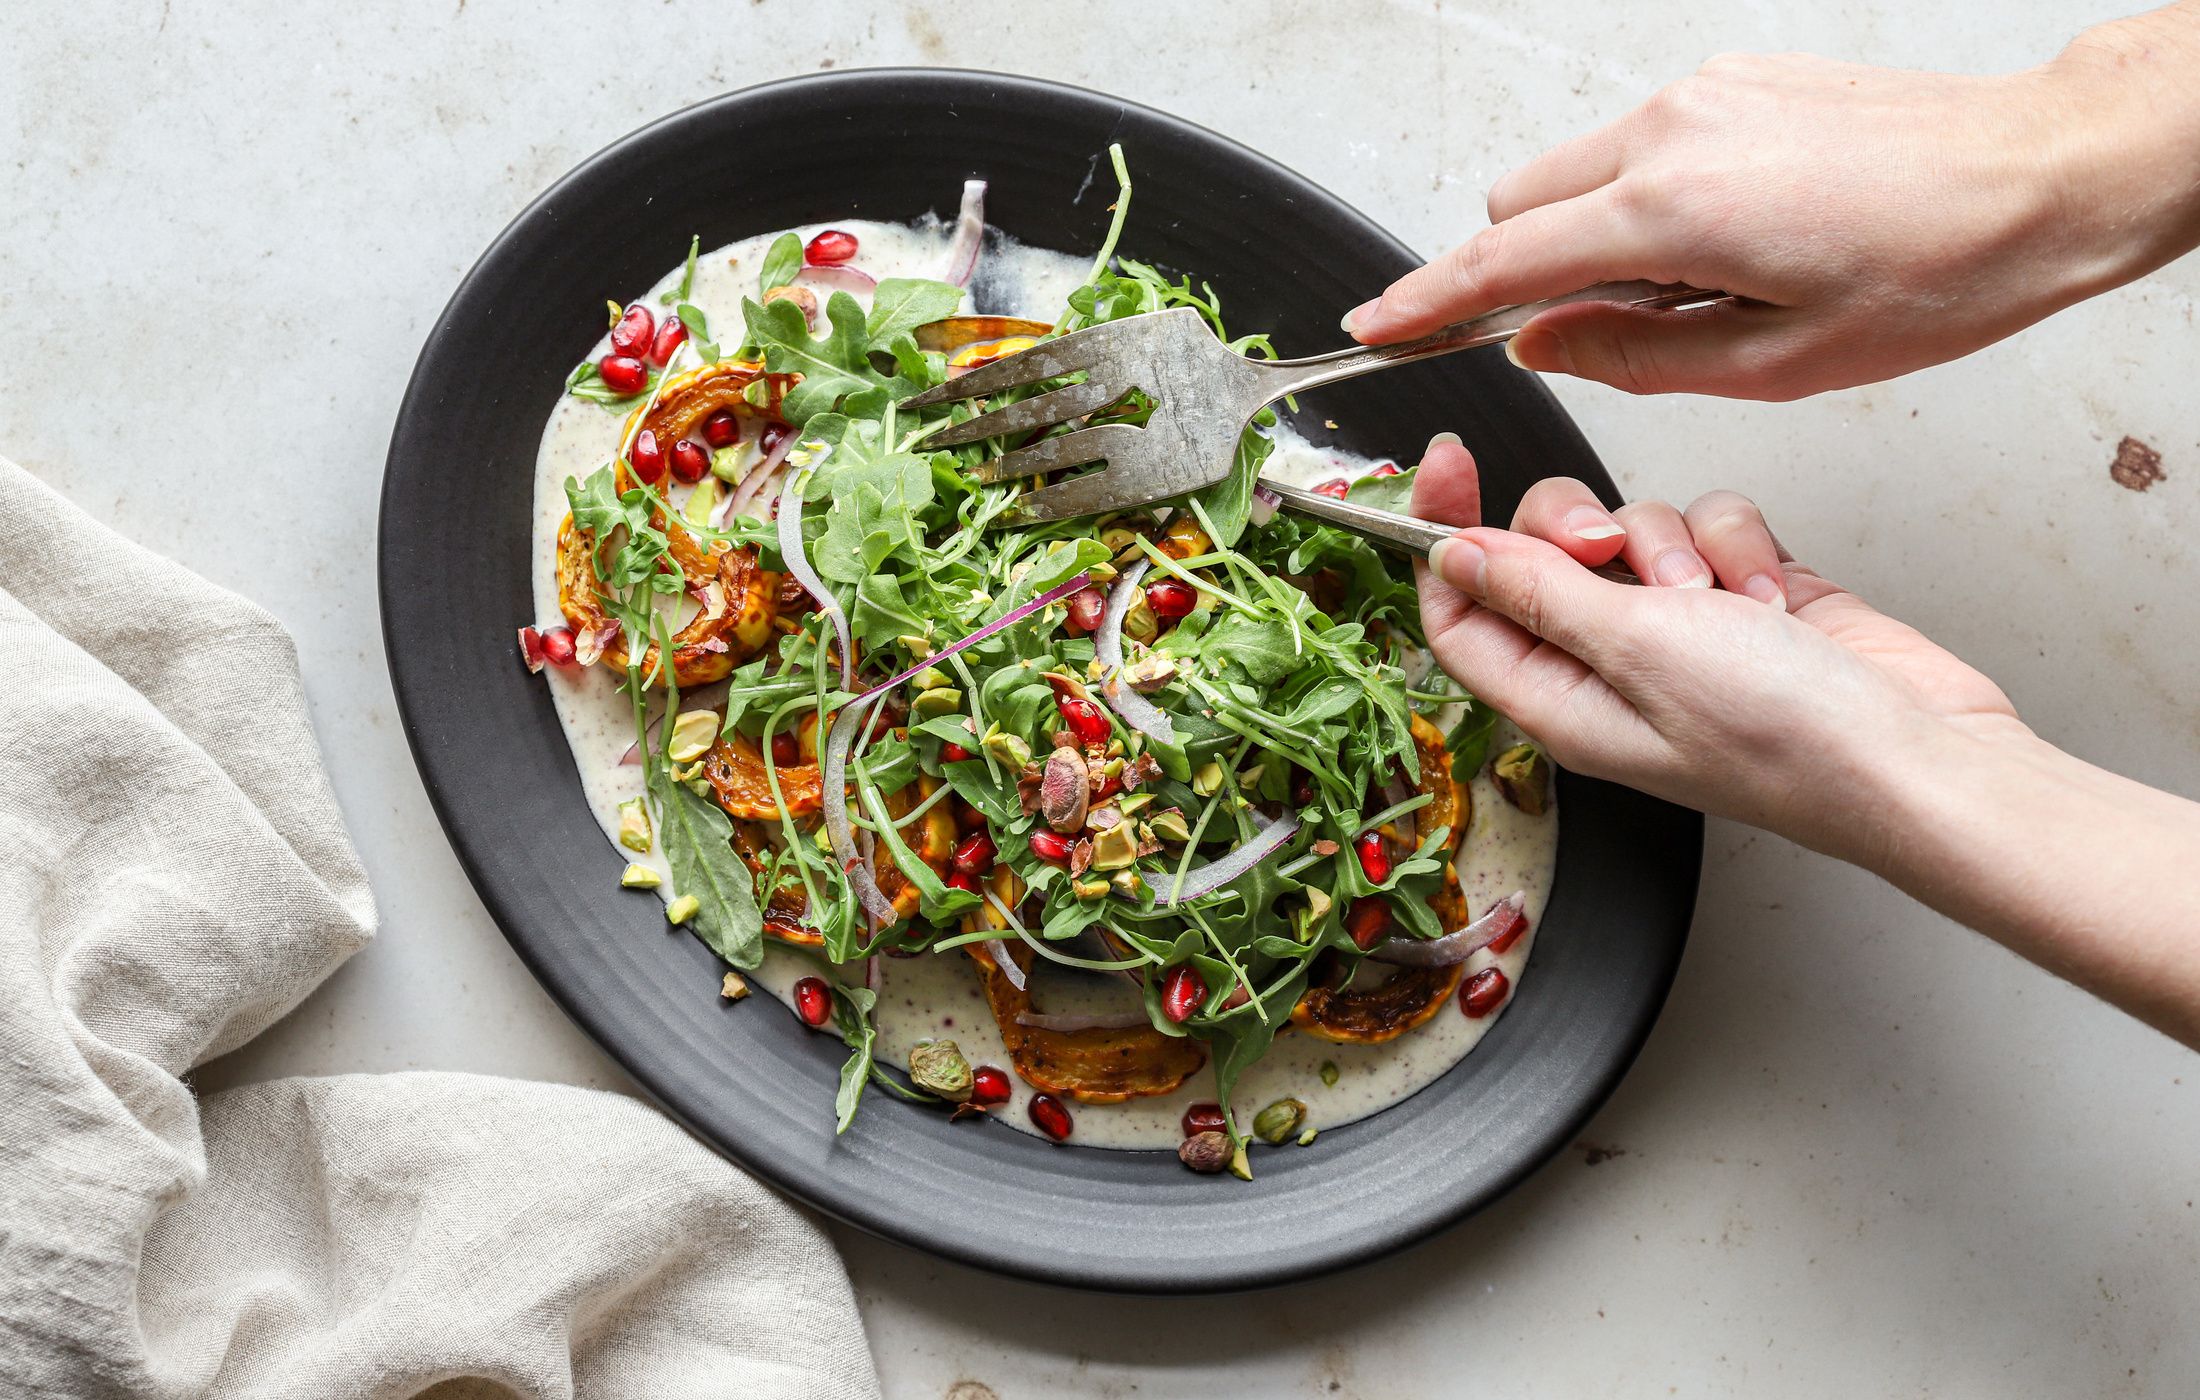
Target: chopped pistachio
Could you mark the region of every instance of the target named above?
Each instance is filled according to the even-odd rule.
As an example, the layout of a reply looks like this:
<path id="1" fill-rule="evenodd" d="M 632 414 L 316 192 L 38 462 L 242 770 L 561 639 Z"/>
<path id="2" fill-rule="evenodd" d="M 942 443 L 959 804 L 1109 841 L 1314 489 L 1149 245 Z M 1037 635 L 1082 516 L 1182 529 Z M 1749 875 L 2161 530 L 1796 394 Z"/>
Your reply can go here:
<path id="1" fill-rule="evenodd" d="M 1117 571 L 1112 564 L 1103 562 L 1090 565 L 1086 571 L 1093 584 L 1105 584 L 1113 580 L 1117 575 Z"/>
<path id="2" fill-rule="evenodd" d="M 1237 777 L 1240 788 L 1248 792 L 1256 789 L 1266 768 L 1266 764 L 1255 764 L 1241 770 Z"/>
<path id="3" fill-rule="evenodd" d="M 1119 824 L 1098 832 L 1094 838 L 1093 868 L 1107 870 L 1123 869 L 1132 865 L 1137 857 L 1137 834 L 1129 824 Z"/>
<path id="4" fill-rule="evenodd" d="M 1087 880 L 1073 877 L 1071 888 L 1074 895 L 1080 900 L 1091 900 L 1106 896 L 1110 887 L 1107 881 L 1103 879 Z"/>
<path id="5" fill-rule="evenodd" d="M 1121 794 L 1116 800 L 1116 805 L 1119 812 L 1126 816 L 1136 812 L 1149 805 L 1153 800 L 1154 795 L 1150 792 L 1134 792 Z"/>
<path id="6" fill-rule="evenodd" d="M 1319 1134 L 1317 1129 L 1309 1127 L 1300 1134 L 1297 1139 L 1297 1145 L 1303 1147 L 1311 1145 Z"/>
<path id="7" fill-rule="evenodd" d="M 1019 770 L 1032 759 L 1029 745 L 1022 739 L 994 728 L 981 741 L 981 748 L 997 761 L 1013 769 Z"/>
<path id="8" fill-rule="evenodd" d="M 620 881 L 622 887 L 633 889 L 656 889 L 663 883 L 661 874 L 650 867 L 637 863 L 629 863 L 622 873 Z"/>
<path id="9" fill-rule="evenodd" d="M 1116 872 L 1110 879 L 1110 884 L 1117 895 L 1123 898 L 1135 900 L 1145 888 L 1144 881 L 1137 871 L 1132 869 L 1124 869 Z"/>
<path id="10" fill-rule="evenodd" d="M 770 388 L 767 380 L 761 376 L 743 388 L 741 396 L 750 406 L 760 408 L 766 407 L 769 401 Z"/>
<path id="11" fill-rule="evenodd" d="M 666 917 L 668 922 L 674 925 L 682 925 L 689 921 L 700 910 L 700 902 L 694 895 L 684 895 L 678 897 L 669 903 L 666 909 Z"/>
<path id="12" fill-rule="evenodd" d="M 1340 1078 L 1340 1069 L 1333 1060 L 1324 1060 L 1319 1068 L 1319 1075 L 1325 1087 L 1334 1087 Z"/>
<path id="13" fill-rule="evenodd" d="M 1241 1141 L 1235 1144 L 1229 1164 L 1229 1172 L 1243 1181 L 1251 1181 L 1253 1176 L 1245 1146 Z"/>
<path id="14" fill-rule="evenodd" d="M 1126 609 L 1122 625 L 1123 634 L 1142 643 L 1150 643 L 1159 635 L 1159 617 L 1145 600 L 1143 590 L 1139 590 L 1135 595 L 1131 606 Z"/>
<path id="15" fill-rule="evenodd" d="M 1099 537 L 1102 544 L 1114 555 L 1121 555 L 1124 551 L 1135 549 L 1138 537 L 1135 532 L 1127 528 L 1116 526 L 1104 530 Z"/>
<path id="16" fill-rule="evenodd" d="M 1492 776 L 1503 797 L 1522 812 L 1532 816 L 1541 816 L 1548 811 L 1551 767 L 1547 759 L 1533 743 L 1523 743 L 1505 750 L 1492 762 Z"/>
<path id="17" fill-rule="evenodd" d="M 1150 653 L 1126 665 L 1121 673 L 1123 681 L 1140 694 L 1150 694 L 1163 688 L 1177 673 L 1177 664 L 1169 657 L 1157 652 Z"/>
<path id="18" fill-rule="evenodd" d="M 707 524 L 720 496 L 720 484 L 714 477 L 707 477 L 697 483 L 682 509 L 682 516 L 692 524 Z"/>
<path id="19" fill-rule="evenodd" d="M 1220 763 L 1215 760 L 1209 760 L 1194 772 L 1192 786 L 1195 793 L 1200 796 L 1211 796 L 1220 790 L 1224 782 L 1224 774 Z"/>
<path id="20" fill-rule="evenodd" d="M 905 635 L 895 638 L 915 659 L 927 659 L 933 654 L 933 646 L 928 638 L 916 635 Z"/>
<path id="21" fill-rule="evenodd" d="M 746 450 L 743 444 L 736 443 L 713 450 L 709 469 L 716 479 L 730 485 L 736 484 L 746 475 L 742 460 Z"/>
<path id="22" fill-rule="evenodd" d="M 912 678 L 912 683 L 920 692 L 947 686 L 952 682 L 950 676 L 936 667 L 927 667 Z M 903 642 L 912 640 L 904 637 Z"/>
<path id="23" fill-rule="evenodd" d="M 647 853 L 652 847 L 651 825 L 643 797 L 635 797 L 619 804 L 618 809 L 619 820 L 618 839 L 621 845 L 638 853 Z"/>
<path id="24" fill-rule="evenodd" d="M 1190 838 L 1190 829 L 1181 808 L 1172 807 L 1153 813 L 1146 823 L 1156 838 L 1173 843 L 1187 842 Z"/>
<path id="25" fill-rule="evenodd" d="M 609 324 L 615 328 L 623 317 L 624 313 L 623 309 L 618 302 L 607 299 L 606 304 L 609 315 Z"/>
<path id="26" fill-rule="evenodd" d="M 728 970 L 722 979 L 721 996 L 727 1000 L 736 1001 L 747 998 L 750 994 L 750 988 L 746 980 L 737 972 Z"/>
<path id="27" fill-rule="evenodd" d="M 921 718 L 930 718 L 960 711 L 963 701 L 963 691 L 951 686 L 941 686 L 921 691 L 911 701 L 910 709 L 912 714 Z"/>
<path id="28" fill-rule="evenodd" d="M 973 1077 L 970 1065 L 954 1040 L 936 1040 L 919 1045 L 912 1050 L 909 1061 L 910 1078 L 918 1088 L 952 1102 L 963 1102 L 969 1098 Z"/>
<path id="29" fill-rule="evenodd" d="M 1303 1126 L 1307 1111 L 1304 1102 L 1287 1097 L 1271 1102 L 1256 1115 L 1253 1126 L 1254 1134 L 1262 1140 L 1273 1145 L 1281 1143 L 1298 1132 Z"/>
<path id="30" fill-rule="evenodd" d="M 1214 1174 L 1222 1171 L 1230 1164 L 1231 1146 L 1226 1134 L 1211 1129 L 1192 1135 L 1179 1144 L 1178 1155 L 1181 1163 L 1192 1171 L 1203 1174 Z"/>
<path id="31" fill-rule="evenodd" d="M 668 757 L 675 763 L 686 764 L 698 760 L 708 753 L 716 741 L 721 723 L 719 715 L 709 710 L 692 710 L 681 713 L 674 722 L 667 750 Z"/>
<path id="32" fill-rule="evenodd" d="M 1333 905 L 1333 900 L 1327 892 L 1315 886 L 1307 886 L 1306 893 L 1309 907 L 1313 919 L 1318 920 L 1326 916 Z"/>

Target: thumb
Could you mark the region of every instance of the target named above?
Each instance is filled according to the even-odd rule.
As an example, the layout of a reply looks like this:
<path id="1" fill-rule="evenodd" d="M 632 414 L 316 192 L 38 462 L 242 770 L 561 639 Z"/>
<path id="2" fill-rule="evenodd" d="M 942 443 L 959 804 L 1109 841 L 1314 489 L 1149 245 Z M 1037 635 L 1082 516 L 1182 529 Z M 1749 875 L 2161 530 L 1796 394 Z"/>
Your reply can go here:
<path id="1" fill-rule="evenodd" d="M 1532 320 L 1507 344 L 1506 352 L 1516 365 L 1535 371 L 1568 374 L 1636 394 L 1699 393 L 1742 399 L 1778 400 L 1799 397 L 1810 389 L 1798 380 L 1792 309 L 1761 304 L 1730 303 L 1673 312 L 1627 308 L 1608 303 L 1582 303 L 1556 308 Z"/>
<path id="2" fill-rule="evenodd" d="M 1624 660 L 1624 639 L 1637 624 L 1645 590 L 1599 577 L 1550 542 L 1501 528 L 1467 528 L 1437 543 L 1429 558 L 1430 567 L 1443 581 L 1473 600 L 1600 671 Z"/>

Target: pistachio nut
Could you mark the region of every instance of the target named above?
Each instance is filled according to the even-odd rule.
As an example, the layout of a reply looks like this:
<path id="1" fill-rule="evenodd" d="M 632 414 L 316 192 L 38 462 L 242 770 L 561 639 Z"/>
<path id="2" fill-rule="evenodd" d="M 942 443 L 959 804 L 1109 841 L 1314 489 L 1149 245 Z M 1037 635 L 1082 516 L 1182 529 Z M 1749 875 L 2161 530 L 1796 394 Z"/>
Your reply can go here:
<path id="1" fill-rule="evenodd" d="M 729 1001 L 737 1001 L 747 998 L 750 994 L 750 988 L 746 980 L 737 972 L 729 970 L 725 973 L 722 981 L 721 996 Z"/>
<path id="2" fill-rule="evenodd" d="M 909 1062 L 910 1079 L 920 1089 L 951 1102 L 964 1102 L 969 1096 L 973 1079 L 971 1066 L 954 1040 L 936 1040 L 919 1045 L 912 1050 Z"/>
<path id="3" fill-rule="evenodd" d="M 709 710 L 692 710 L 681 713 L 674 721 L 666 753 L 672 762 L 683 764 L 694 762 L 709 752 L 717 738 L 721 722 L 718 714 Z"/>
<path id="4" fill-rule="evenodd" d="M 683 925 L 697 914 L 700 908 L 700 902 L 694 895 L 682 895 L 670 902 L 666 909 L 666 917 L 668 922 L 674 925 Z"/>
<path id="5" fill-rule="evenodd" d="M 1021 738 L 994 728 L 981 741 L 981 746 L 986 753 L 997 761 L 1011 768 L 1019 770 L 1032 759 L 1030 746 Z"/>
<path id="6" fill-rule="evenodd" d="M 1145 823 L 1155 837 L 1166 842 L 1179 843 L 1189 841 L 1191 833 L 1183 812 L 1179 808 L 1171 807 L 1152 813 Z"/>
<path id="7" fill-rule="evenodd" d="M 618 804 L 618 840 L 622 846 L 639 853 L 647 853 L 652 847 L 651 825 L 643 798 L 636 797 Z"/>
<path id="8" fill-rule="evenodd" d="M 1305 1104 L 1298 1099 L 1286 1097 L 1275 1101 L 1263 1108 L 1255 1117 L 1253 1127 L 1254 1134 L 1266 1143 L 1279 1144 L 1298 1133 L 1304 1124 L 1307 1109 Z"/>
<path id="9" fill-rule="evenodd" d="M 1231 1145 L 1227 1136 L 1219 1130 L 1208 1129 L 1184 1139 L 1178 1149 L 1179 1161 L 1189 1169 L 1200 1174 L 1218 1174 L 1229 1166 L 1232 1153 Z"/>
<path id="10" fill-rule="evenodd" d="M 663 883 L 661 874 L 650 867 L 637 863 L 629 863 L 622 873 L 620 881 L 622 887 L 633 889 L 657 889 Z"/>
<path id="11" fill-rule="evenodd" d="M 1118 870 L 1131 866 L 1137 858 L 1137 838 L 1135 830 L 1128 824 L 1119 824 L 1098 832 L 1094 838 L 1093 868 L 1105 870 Z"/>
<path id="12" fill-rule="evenodd" d="M 1543 753 L 1533 743 L 1522 743 L 1505 750 L 1492 762 L 1492 776 L 1501 794 L 1509 803 L 1528 815 L 1541 816 L 1548 812 L 1551 766 Z"/>
<path id="13" fill-rule="evenodd" d="M 1192 782 L 1193 791 L 1200 796 L 1211 796 L 1220 790 L 1225 780 L 1221 764 L 1215 760 L 1210 760 L 1194 771 Z"/>
<path id="14" fill-rule="evenodd" d="M 963 701 L 963 691 L 951 686 L 940 686 L 921 691 L 911 700 L 910 713 L 920 718 L 931 718 L 960 711 Z"/>

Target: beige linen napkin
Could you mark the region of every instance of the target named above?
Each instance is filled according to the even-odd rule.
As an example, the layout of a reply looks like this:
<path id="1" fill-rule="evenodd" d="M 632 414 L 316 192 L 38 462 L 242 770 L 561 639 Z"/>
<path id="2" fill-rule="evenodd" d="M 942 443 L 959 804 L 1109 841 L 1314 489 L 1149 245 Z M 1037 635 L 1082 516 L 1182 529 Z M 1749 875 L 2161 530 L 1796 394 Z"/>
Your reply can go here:
<path id="1" fill-rule="evenodd" d="M 844 1268 L 817 1226 L 647 1108 L 612 1094 L 462 1075 L 424 1074 L 281 1080 L 196 1099 L 179 1075 L 247 1041 L 291 1008 L 373 933 L 374 904 L 314 749 L 291 641 L 266 612 L 127 542 L 0 458 L 0 1390 L 11 1396 L 222 1397 L 864 1397 L 878 1392 Z"/>

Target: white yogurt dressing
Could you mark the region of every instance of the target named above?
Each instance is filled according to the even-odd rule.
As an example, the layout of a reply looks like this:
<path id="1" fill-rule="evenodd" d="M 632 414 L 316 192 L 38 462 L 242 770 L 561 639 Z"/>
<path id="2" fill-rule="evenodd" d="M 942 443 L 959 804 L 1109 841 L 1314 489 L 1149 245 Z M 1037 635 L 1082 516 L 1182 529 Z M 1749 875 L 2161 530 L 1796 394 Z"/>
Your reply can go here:
<path id="1" fill-rule="evenodd" d="M 1461 1014 L 1455 999 L 1427 1023 L 1383 1045 L 1339 1045 L 1289 1031 L 1239 1081 L 1234 1102 L 1244 1122 L 1263 1105 L 1288 1094 L 1308 1103 L 1308 1126 L 1329 1129 L 1379 1111 L 1429 1084 L 1472 1050 L 1503 1010 L 1475 1021 Z M 1531 931 L 1503 954 L 1476 952 L 1465 972 L 1498 966 L 1517 993 L 1556 870 L 1557 816 L 1529 817 L 1502 800 L 1485 771 L 1472 781 L 1473 814 L 1457 870 L 1474 913 L 1516 891 L 1525 891 Z M 901 1067 L 921 1040 L 953 1038 L 973 1064 L 1011 1065 L 973 967 L 959 951 L 942 955 L 884 959 L 877 1013 L 879 1059 Z M 609 667 L 545 669 L 587 800 L 609 838 L 616 842 L 618 804 L 643 793 L 643 769 L 619 762 L 635 738 L 630 707 Z M 564 483 L 601 467 L 617 449 L 626 412 L 567 397 L 562 397 L 547 422 L 537 460 L 533 582 L 537 618 L 547 625 L 560 619 L 554 564 L 555 538 L 567 511 Z M 1087 260 L 1010 243 L 989 246 L 964 310 L 1054 320 L 1090 268 Z M 1174 1148 L 1185 1107 L 1215 1097 L 1211 1072 L 1202 1071 L 1173 1094 L 1116 1105 L 1071 1105 L 1075 1142 L 1115 1148 Z M 739 241 L 698 258 L 691 298 L 723 343 L 737 339 L 742 299 L 755 294 L 761 261 L 776 234 Z M 939 276 L 949 232 L 933 222 L 912 226 L 849 220 L 836 224 L 861 242 L 855 264 L 874 277 Z M 1122 1008 L 1121 985 L 1041 961 L 1033 969 L 1035 1000 L 1051 1012 Z M 1368 460 L 1311 443 L 1285 426 L 1266 474 L 1305 485 L 1367 470 Z M 749 981 L 785 1002 L 795 979 L 815 971 L 815 964 L 773 947 Z M 1014 1098 L 994 1115 L 1019 1130 L 1032 1131 L 1023 1107 L 1033 1091 L 1012 1075 Z M 683 273 L 677 265 L 642 298 L 654 311 Z M 631 858 L 671 878 L 660 851 L 635 856 Z M 1325 1087 L 1319 1073 L 1325 1061 L 1338 1067 L 1337 1084 Z M 1519 741 L 1510 725 L 1500 725 L 1496 747 Z M 608 334 L 587 352 L 591 360 L 608 353 Z M 668 477 L 676 505 L 686 492 Z M 743 451 L 758 452 L 751 433 Z"/>

